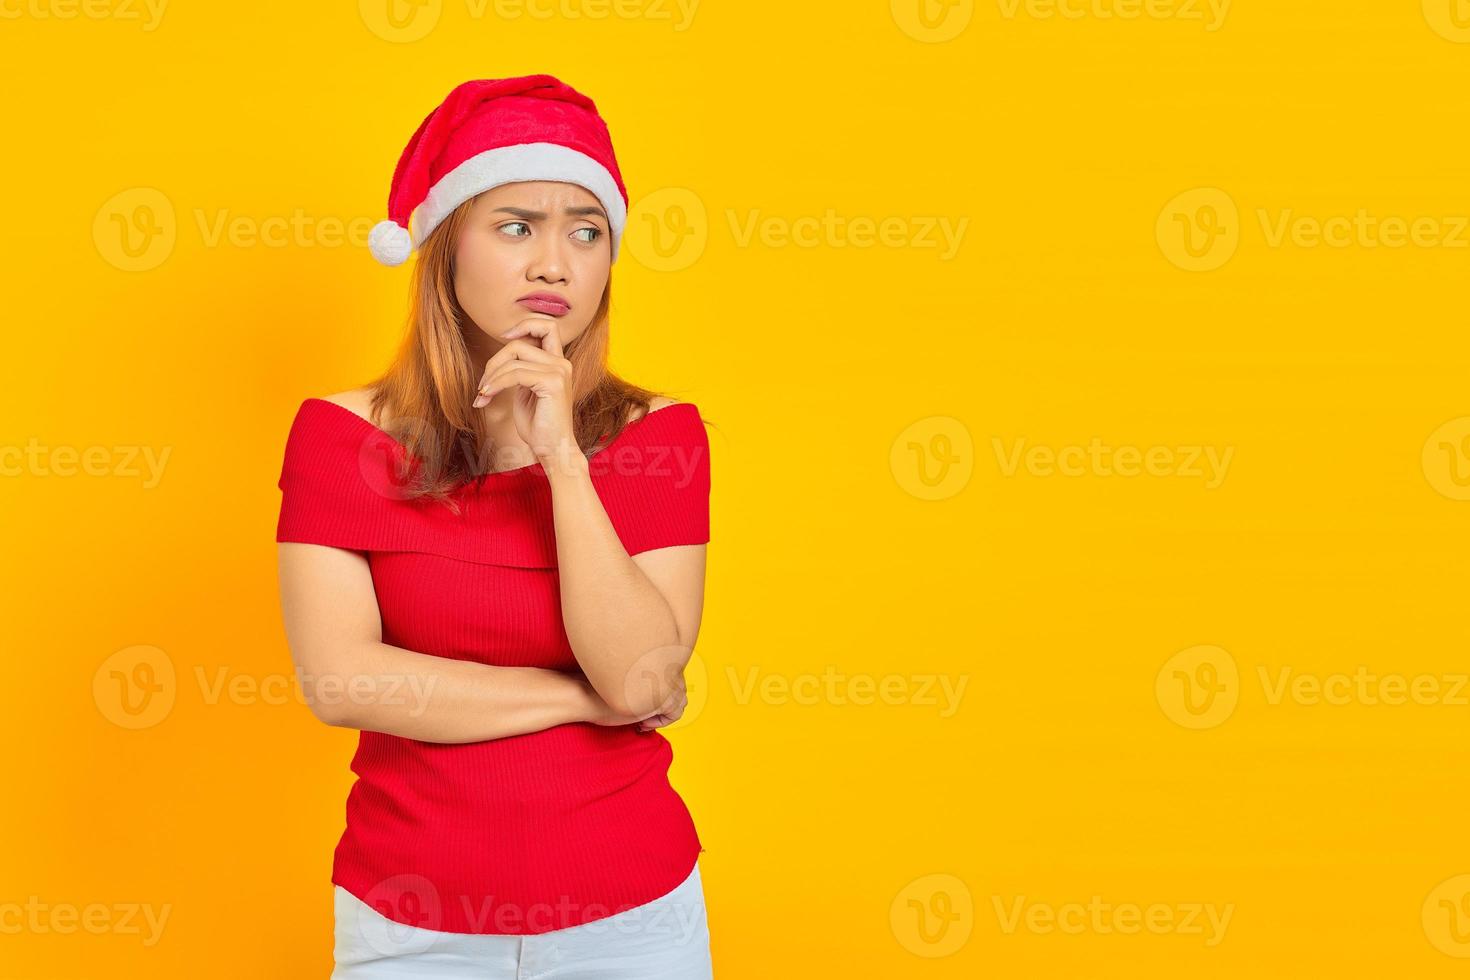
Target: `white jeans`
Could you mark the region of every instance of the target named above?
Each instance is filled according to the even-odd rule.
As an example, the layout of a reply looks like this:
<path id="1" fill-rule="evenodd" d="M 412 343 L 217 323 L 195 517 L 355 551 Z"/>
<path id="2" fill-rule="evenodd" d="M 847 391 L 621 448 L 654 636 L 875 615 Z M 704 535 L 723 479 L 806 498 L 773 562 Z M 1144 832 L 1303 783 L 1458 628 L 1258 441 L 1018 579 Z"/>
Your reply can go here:
<path id="1" fill-rule="evenodd" d="M 333 980 L 394 980 L 398 978 L 473 978 L 491 980 L 712 980 L 712 970 L 704 896 L 697 863 L 690 875 L 672 891 L 648 903 L 588 923 L 533 935 L 448 933 L 418 928 L 390 920 L 340 886 L 334 886 L 335 939 Z"/>

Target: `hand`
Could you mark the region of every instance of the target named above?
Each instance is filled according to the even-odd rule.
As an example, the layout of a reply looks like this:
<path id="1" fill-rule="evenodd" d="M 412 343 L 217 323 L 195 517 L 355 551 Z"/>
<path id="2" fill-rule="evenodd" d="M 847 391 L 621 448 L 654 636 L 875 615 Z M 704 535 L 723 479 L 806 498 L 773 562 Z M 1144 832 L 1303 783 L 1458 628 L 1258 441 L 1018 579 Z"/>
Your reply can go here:
<path id="1" fill-rule="evenodd" d="M 683 670 L 675 672 L 674 688 L 669 697 L 656 713 L 639 721 L 638 726 L 640 731 L 651 731 L 657 728 L 668 726 L 682 717 L 688 703 L 687 690 Z"/>
<path id="2" fill-rule="evenodd" d="M 675 676 L 674 689 L 664 703 L 654 712 L 638 715 L 632 715 L 616 711 L 601 696 L 583 674 L 579 676 L 582 705 L 578 720 L 605 726 L 623 726 L 636 724 L 640 732 L 646 732 L 669 725 L 681 717 L 688 703 L 687 692 L 683 672 L 679 671 Z"/>
<path id="3" fill-rule="evenodd" d="M 512 405 L 512 416 L 517 433 L 543 464 L 559 453 L 572 452 L 577 446 L 574 430 L 572 404 L 572 364 L 564 355 L 554 318 L 538 314 L 521 321 L 502 336 L 509 341 L 486 363 L 473 405 L 476 409 L 487 404 L 495 394 L 506 389 L 516 389 Z"/>

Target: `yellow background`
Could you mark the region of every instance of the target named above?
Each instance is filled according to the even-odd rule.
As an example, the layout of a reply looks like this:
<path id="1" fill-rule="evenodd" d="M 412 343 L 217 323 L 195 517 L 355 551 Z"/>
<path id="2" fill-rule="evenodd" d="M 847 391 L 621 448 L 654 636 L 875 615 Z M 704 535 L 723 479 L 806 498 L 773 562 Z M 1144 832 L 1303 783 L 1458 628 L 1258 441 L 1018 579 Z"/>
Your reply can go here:
<path id="1" fill-rule="evenodd" d="M 159 18 L 125 1 L 7 0 L 2 9 L 7 356 L 2 359 L 7 676 L 0 692 L 9 802 L 0 809 L 0 977 L 326 977 L 331 961 L 330 875 L 356 734 L 322 725 L 292 696 L 275 579 L 276 480 L 288 425 L 301 399 L 358 385 L 388 361 L 403 327 L 408 266 L 388 270 L 339 233 L 380 221 L 397 154 L 424 115 L 460 80 L 549 71 L 591 95 L 609 122 L 634 207 L 615 289 L 615 368 L 699 407 L 711 419 L 713 542 L 695 702 L 675 729 L 673 780 L 696 815 L 717 977 L 1453 977 L 1470 971 L 1466 756 L 1465 533 L 1470 530 L 1467 354 L 1470 9 L 1441 1 L 1232 3 L 1220 18 L 1204 0 L 810 4 L 658 0 L 403 4 L 365 3 L 168 4 Z M 130 728 L 117 677 L 155 687 L 155 715 Z M 1084 453 L 1094 440 L 1109 453 L 1153 453 L 1158 465 L 1130 477 Z M 121 916 L 128 904 L 169 915 L 155 942 Z M 1230 456 L 1214 481 L 1187 462 L 1193 446 Z M 1383 221 L 1421 222 L 1418 241 L 1385 245 Z M 1439 693 L 1389 705 L 1384 677 Z M 1130 931 L 1119 905 L 1175 925 Z M 1230 913 L 1215 934 L 1191 904 Z M 61 929 L 90 906 L 100 927 Z M 1344 695 L 1313 702 L 1313 679 Z M 152 479 L 141 454 L 169 455 Z"/>

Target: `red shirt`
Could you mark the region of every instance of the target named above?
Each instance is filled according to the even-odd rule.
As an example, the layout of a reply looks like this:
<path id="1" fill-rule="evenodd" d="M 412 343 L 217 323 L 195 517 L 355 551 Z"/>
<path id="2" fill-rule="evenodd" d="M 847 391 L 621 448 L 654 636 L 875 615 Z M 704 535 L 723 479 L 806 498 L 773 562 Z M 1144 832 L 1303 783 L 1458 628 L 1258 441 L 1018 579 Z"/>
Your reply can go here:
<path id="1" fill-rule="evenodd" d="M 687 807 L 667 779 L 673 751 L 662 733 L 570 722 L 532 733 L 462 744 L 434 743 L 363 730 L 351 766 L 357 777 L 346 802 L 346 828 L 335 850 L 332 881 L 394 921 L 449 933 L 536 934 L 593 921 L 661 897 L 689 876 L 702 848 Z M 581 672 L 563 627 L 550 485 L 540 463 L 494 473 L 456 488 L 459 516 L 439 502 L 407 501 L 399 491 L 406 449 L 381 428 L 337 403 L 310 397 L 298 409 L 287 440 L 279 486 L 283 492 L 276 541 L 309 542 L 357 551 L 369 561 L 386 644 L 453 659 Z M 709 444 L 697 406 L 682 401 L 643 415 L 588 459 L 594 488 L 627 553 L 709 541 Z"/>

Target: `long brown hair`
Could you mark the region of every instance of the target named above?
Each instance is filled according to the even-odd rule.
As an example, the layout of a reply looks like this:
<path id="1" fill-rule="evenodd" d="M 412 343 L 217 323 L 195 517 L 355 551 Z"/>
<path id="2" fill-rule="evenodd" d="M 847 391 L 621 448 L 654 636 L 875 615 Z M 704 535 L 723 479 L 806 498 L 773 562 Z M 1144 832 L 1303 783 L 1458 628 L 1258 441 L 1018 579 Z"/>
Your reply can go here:
<path id="1" fill-rule="evenodd" d="M 467 342 L 468 331 L 479 330 L 459 304 L 454 291 L 455 250 L 461 228 L 478 195 L 460 205 L 439 224 L 420 247 L 413 273 L 406 335 L 397 355 L 383 374 L 370 383 L 372 417 L 377 420 L 386 409 L 393 435 L 416 462 L 398 490 L 406 497 L 437 499 L 458 511 L 449 493 L 468 480 L 484 478 L 492 472 L 482 461 L 494 455 L 479 412 L 471 406 L 483 366 L 472 363 Z M 584 454 L 616 438 L 637 406 L 641 417 L 657 394 L 614 375 L 608 367 L 611 279 L 587 330 L 563 348 L 573 367 L 573 419 L 575 439 Z"/>

